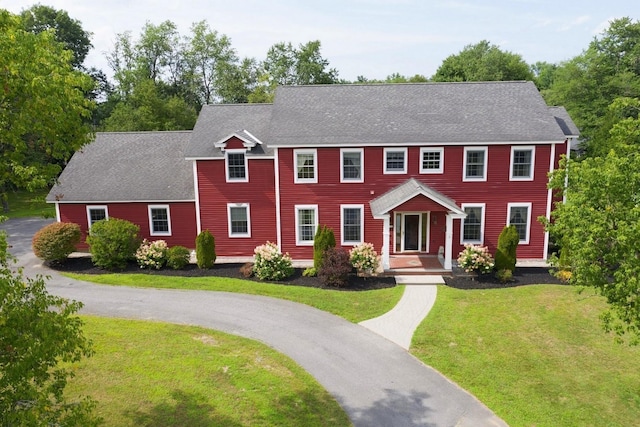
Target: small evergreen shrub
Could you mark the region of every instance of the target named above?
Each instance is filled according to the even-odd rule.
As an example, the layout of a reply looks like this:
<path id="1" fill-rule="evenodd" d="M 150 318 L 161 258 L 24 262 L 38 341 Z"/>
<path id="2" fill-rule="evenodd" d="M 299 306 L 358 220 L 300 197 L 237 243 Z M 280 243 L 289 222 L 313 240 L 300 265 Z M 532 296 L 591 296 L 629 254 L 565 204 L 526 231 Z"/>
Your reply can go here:
<path id="1" fill-rule="evenodd" d="M 243 278 L 249 278 L 254 275 L 253 274 L 253 263 L 249 262 L 247 262 L 240 267 L 240 272 Z"/>
<path id="2" fill-rule="evenodd" d="M 207 229 L 199 233 L 196 239 L 196 262 L 198 267 L 202 269 L 208 269 L 213 267 L 216 259 L 215 244 L 215 238 Z"/>
<path id="3" fill-rule="evenodd" d="M 503 270 L 498 270 L 496 273 L 496 278 L 502 283 L 507 283 L 513 281 L 513 273 L 511 270 L 507 269 L 501 269 Z"/>
<path id="4" fill-rule="evenodd" d="M 255 256 L 253 271 L 256 277 L 262 280 L 282 280 L 292 275 L 294 270 L 292 264 L 291 257 L 287 254 L 282 254 L 276 244 L 268 242 L 255 248 L 254 252 Z"/>
<path id="5" fill-rule="evenodd" d="M 498 271 L 503 270 L 510 270 L 511 272 L 515 271 L 515 267 L 517 259 L 517 249 L 519 242 L 519 235 L 515 226 L 505 226 L 499 235 L 495 257 L 495 266 Z"/>
<path id="6" fill-rule="evenodd" d="M 348 252 L 341 248 L 330 248 L 325 251 L 321 267 L 318 272 L 318 277 L 325 286 L 342 287 L 348 286 L 349 276 L 353 270 L 353 268 L 350 261 Z"/>
<path id="7" fill-rule="evenodd" d="M 175 270 L 180 270 L 185 268 L 189 264 L 190 258 L 190 253 L 189 249 L 183 246 L 177 246 L 170 247 L 167 251 L 166 260 L 166 266 Z"/>
<path id="8" fill-rule="evenodd" d="M 494 261 L 490 254 L 486 246 L 478 246 L 469 244 L 465 244 L 465 248 L 459 255 L 457 261 L 459 266 L 469 273 L 472 272 L 476 272 L 482 274 L 490 273 L 494 267 Z"/>
<path id="9" fill-rule="evenodd" d="M 138 236 L 139 228 L 138 226 L 126 220 L 115 218 L 110 218 L 107 220 L 102 220 L 97 222 L 92 225 L 87 241 L 90 246 L 93 263 L 97 266 L 109 270 L 120 270 L 124 269 L 129 261 L 133 260 L 140 243 Z"/>
<path id="10" fill-rule="evenodd" d="M 328 248 L 332 248 L 336 246 L 336 242 L 334 233 L 332 229 L 322 224 L 318 229 L 314 237 L 314 268 L 318 271 L 321 267 L 324 253 Z"/>
<path id="11" fill-rule="evenodd" d="M 353 266 L 360 272 L 365 273 L 373 273 L 377 270 L 379 263 L 378 255 L 374 248 L 373 244 L 365 242 L 355 246 L 349 251 L 350 261 Z"/>
<path id="12" fill-rule="evenodd" d="M 159 269 L 163 267 L 166 262 L 168 246 L 164 240 L 149 241 L 145 238 L 134 255 L 140 268 Z"/>
<path id="13" fill-rule="evenodd" d="M 45 261 L 59 262 L 65 260 L 76 248 L 81 239 L 81 231 L 79 225 L 74 223 L 55 222 L 40 229 L 34 236 L 32 240 L 32 246 L 34 254 L 39 258 Z"/>
<path id="14" fill-rule="evenodd" d="M 311 267 L 305 269 L 302 274 L 305 277 L 313 277 L 317 276 L 317 271 L 315 267 Z"/>

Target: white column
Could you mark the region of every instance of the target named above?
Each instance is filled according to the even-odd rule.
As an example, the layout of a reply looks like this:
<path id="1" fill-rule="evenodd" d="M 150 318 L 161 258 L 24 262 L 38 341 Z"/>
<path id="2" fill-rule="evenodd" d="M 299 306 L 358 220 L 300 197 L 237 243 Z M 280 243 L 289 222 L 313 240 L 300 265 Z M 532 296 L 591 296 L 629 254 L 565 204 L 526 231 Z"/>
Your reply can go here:
<path id="1" fill-rule="evenodd" d="M 382 266 L 384 270 L 390 269 L 390 214 L 386 214 L 382 216 L 383 222 L 383 241 L 381 253 L 382 262 Z"/>
<path id="2" fill-rule="evenodd" d="M 453 230 L 453 217 L 451 213 L 448 213 L 446 216 L 445 244 L 445 257 L 444 268 L 448 270 L 452 270 L 452 252 Z"/>

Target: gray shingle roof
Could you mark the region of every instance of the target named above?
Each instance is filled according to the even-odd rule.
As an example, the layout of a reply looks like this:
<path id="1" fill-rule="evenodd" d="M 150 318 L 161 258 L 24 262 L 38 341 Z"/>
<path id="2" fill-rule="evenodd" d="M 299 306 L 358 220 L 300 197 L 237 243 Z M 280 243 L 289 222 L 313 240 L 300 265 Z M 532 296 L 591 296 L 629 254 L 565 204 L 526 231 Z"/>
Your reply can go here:
<path id="1" fill-rule="evenodd" d="M 575 124 L 564 107 L 558 106 L 550 106 L 549 110 L 556 120 L 558 124 L 561 128 L 563 132 L 566 136 L 571 136 L 575 137 L 579 136 L 580 132 Z"/>
<path id="2" fill-rule="evenodd" d="M 344 145 L 405 143 L 504 142 L 560 141 L 566 138 L 534 84 L 530 82 L 477 82 L 471 83 L 380 84 L 371 85 L 284 86 L 277 89 L 271 122 L 269 143 L 274 146 L 338 144 Z"/>
<path id="3" fill-rule="evenodd" d="M 218 148 L 214 147 L 215 143 L 234 133 L 253 140 L 256 138 L 264 144 L 255 147 L 247 153 L 247 157 L 265 155 L 272 155 L 273 151 L 268 148 L 269 135 L 268 131 L 271 119 L 272 104 L 219 104 L 203 106 L 193 131 L 191 141 L 184 153 L 187 158 L 209 158 L 224 157 L 224 153 Z"/>
<path id="4" fill-rule="evenodd" d="M 73 202 L 152 201 L 164 201 L 195 200 L 194 192 L 192 162 L 185 160 L 184 150 L 190 138 L 191 130 L 177 132 L 128 132 L 96 133 L 96 140 L 75 153 L 47 197 L 47 201 Z"/>
<path id="5" fill-rule="evenodd" d="M 390 211 L 396 207 L 418 195 L 422 195 L 434 201 L 454 213 L 464 215 L 464 213 L 454 200 L 413 178 L 411 178 L 403 183 L 393 188 L 376 198 L 370 201 L 370 205 L 372 216 L 377 217 Z"/>

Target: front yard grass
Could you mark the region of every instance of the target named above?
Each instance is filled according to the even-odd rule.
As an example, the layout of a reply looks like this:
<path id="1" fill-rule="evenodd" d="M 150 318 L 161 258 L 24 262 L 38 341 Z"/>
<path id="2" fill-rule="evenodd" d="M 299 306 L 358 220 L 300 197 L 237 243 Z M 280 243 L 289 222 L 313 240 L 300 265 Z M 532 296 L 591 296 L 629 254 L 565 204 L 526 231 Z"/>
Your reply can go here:
<path id="1" fill-rule="evenodd" d="M 404 286 L 368 291 L 348 291 L 330 290 L 307 287 L 275 284 L 229 278 L 207 277 L 184 277 L 135 274 L 121 274 L 117 273 L 98 275 L 63 273 L 69 277 L 80 280 L 102 284 L 152 288 L 163 288 L 201 290 L 233 292 L 266 296 L 302 303 L 335 314 L 355 323 L 380 316 L 393 308 L 400 299 L 404 290 Z"/>
<path id="2" fill-rule="evenodd" d="M 49 204 L 45 202 L 45 198 L 50 190 L 46 190 L 38 190 L 33 192 L 23 191 L 14 192 L 10 191 L 8 195 L 9 212 L 6 213 L 2 212 L 2 208 L 0 206 L 0 215 L 4 215 L 10 218 L 33 217 L 38 217 L 55 218 L 55 208 L 53 204 Z"/>
<path id="3" fill-rule="evenodd" d="M 85 334 L 92 339 L 96 353 L 73 367 L 76 376 L 67 387 L 68 396 L 88 395 L 97 401 L 96 414 L 103 418 L 106 426 L 248 426 L 259 425 L 300 426 L 351 425 L 346 414 L 334 399 L 307 373 L 290 359 L 265 345 L 252 340 L 200 328 L 161 323 L 83 316 Z"/>
<path id="4" fill-rule="evenodd" d="M 435 306 L 417 330 L 412 343 L 411 352 L 425 363 L 435 368 L 473 394 L 511 426 L 624 426 L 637 425 L 640 412 L 640 347 L 615 344 L 612 336 L 603 332 L 599 317 L 605 306 L 604 300 L 587 292 L 579 296 L 571 286 L 537 285 L 503 289 L 466 291 L 440 286 Z"/>

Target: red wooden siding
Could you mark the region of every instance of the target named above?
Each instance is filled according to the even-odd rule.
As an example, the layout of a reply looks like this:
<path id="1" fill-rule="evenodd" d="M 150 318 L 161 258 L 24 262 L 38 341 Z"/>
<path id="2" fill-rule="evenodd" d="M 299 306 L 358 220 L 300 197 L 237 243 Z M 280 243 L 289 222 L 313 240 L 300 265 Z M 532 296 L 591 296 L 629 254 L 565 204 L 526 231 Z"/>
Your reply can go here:
<path id="1" fill-rule="evenodd" d="M 210 160 L 197 162 L 197 169 L 202 230 L 208 229 L 216 238 L 216 253 L 220 256 L 253 256 L 254 247 L 268 241 L 276 242 L 275 191 L 275 183 L 274 164 L 272 159 L 262 159 L 248 158 L 248 170 L 249 182 L 226 182 L 225 167 L 225 160 Z M 229 237 L 227 203 L 249 203 L 251 237 Z"/>
<path id="2" fill-rule="evenodd" d="M 229 138 L 226 143 L 226 149 L 245 149 L 244 144 L 242 140 L 234 136 L 234 137 Z"/>
<path id="3" fill-rule="evenodd" d="M 140 227 L 140 237 L 150 240 L 165 240 L 169 246 L 181 245 L 190 248 L 195 248 L 196 225 L 195 202 L 150 203 L 133 202 L 129 203 L 105 203 L 75 204 L 59 203 L 60 222 L 71 222 L 79 224 L 82 232 L 82 240 L 78 250 L 86 250 L 89 246 L 85 243 L 88 225 L 86 206 L 107 206 L 109 218 L 121 218 L 132 222 Z M 148 205 L 169 205 L 172 236 L 150 236 L 150 230 L 148 210 Z"/>

